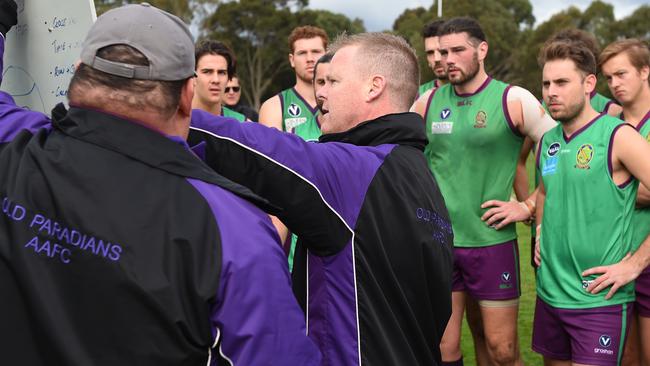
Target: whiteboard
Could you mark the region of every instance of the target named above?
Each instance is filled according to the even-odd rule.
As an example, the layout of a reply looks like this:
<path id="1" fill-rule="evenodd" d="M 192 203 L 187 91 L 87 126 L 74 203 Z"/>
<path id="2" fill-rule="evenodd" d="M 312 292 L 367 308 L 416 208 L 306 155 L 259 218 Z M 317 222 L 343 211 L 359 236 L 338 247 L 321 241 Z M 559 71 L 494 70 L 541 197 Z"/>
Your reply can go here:
<path id="1" fill-rule="evenodd" d="M 8 32 L 5 45 L 3 77 L 0 89 L 12 95 L 17 105 L 42 112 L 49 115 L 53 107 L 60 102 L 67 103 L 67 91 L 70 80 L 74 72 L 74 64 L 79 59 L 83 40 L 96 18 L 95 8 L 92 0 L 16 0 L 18 7 L 18 24 Z"/>

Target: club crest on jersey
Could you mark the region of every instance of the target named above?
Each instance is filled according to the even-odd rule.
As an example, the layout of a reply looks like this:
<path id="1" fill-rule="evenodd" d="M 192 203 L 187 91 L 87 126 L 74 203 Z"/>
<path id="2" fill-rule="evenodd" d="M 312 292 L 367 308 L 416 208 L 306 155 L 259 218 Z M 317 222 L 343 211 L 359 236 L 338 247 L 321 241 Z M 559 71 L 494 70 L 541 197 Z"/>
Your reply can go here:
<path id="1" fill-rule="evenodd" d="M 554 156 L 555 155 L 559 152 L 561 147 L 560 143 L 557 142 L 553 142 L 549 147 L 547 151 L 547 156 L 550 157 Z"/>
<path id="2" fill-rule="evenodd" d="M 291 103 L 287 109 L 287 113 L 293 117 L 296 117 L 300 115 L 301 114 L 301 110 L 300 106 L 296 105 L 295 103 Z"/>
<path id="3" fill-rule="evenodd" d="M 485 128 L 487 124 L 487 113 L 482 110 L 480 110 L 477 114 L 475 118 L 475 123 L 473 127 L 476 128 Z"/>
<path id="4" fill-rule="evenodd" d="M 444 120 L 450 117 L 451 113 L 451 110 L 448 108 L 444 108 L 440 113 L 440 118 Z"/>
<path id="5" fill-rule="evenodd" d="M 575 167 L 581 169 L 590 169 L 589 163 L 590 163 L 593 157 L 594 151 L 592 144 L 583 144 L 578 150 L 576 156 L 576 163 Z"/>

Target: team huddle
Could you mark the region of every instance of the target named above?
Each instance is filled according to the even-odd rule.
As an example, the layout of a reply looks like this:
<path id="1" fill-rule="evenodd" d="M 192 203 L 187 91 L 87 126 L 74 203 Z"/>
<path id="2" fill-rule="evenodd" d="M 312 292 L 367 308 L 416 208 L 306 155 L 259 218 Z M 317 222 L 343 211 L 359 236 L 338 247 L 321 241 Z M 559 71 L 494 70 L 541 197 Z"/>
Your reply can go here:
<path id="1" fill-rule="evenodd" d="M 619 40 L 599 50 L 595 38 L 582 30 L 567 29 L 549 38 L 540 51 L 542 102 L 529 91 L 489 77 L 485 67 L 489 43 L 478 21 L 466 17 L 432 21 L 422 32 L 427 60 L 436 79 L 422 84 L 416 53 L 402 38 L 381 32 L 339 36 L 331 45 L 326 32 L 315 26 L 296 27 L 288 38 L 289 60 L 297 82 L 264 102 L 258 112 L 242 103 L 235 54 L 217 39 L 195 43 L 181 19 L 147 4 L 121 6 L 100 16 L 88 34 L 68 92 L 69 106 L 57 105 L 49 116 L 16 106 L 11 96 L 0 91 L 0 192 L 2 203 L 0 226 L 0 324 L 0 352 L 10 364 L 405 365 L 462 365 L 461 326 L 466 312 L 478 365 L 522 365 L 517 330 L 520 291 L 520 261 L 515 222 L 530 224 L 537 291 L 532 347 L 548 365 L 650 365 L 650 190 L 650 48 L 636 39 Z M 14 0 L 0 0 L 1 54 L 6 33 L 17 23 Z M 529 192 L 525 163 L 534 154 L 536 190 Z M 595 93 L 599 70 L 615 100 Z"/>

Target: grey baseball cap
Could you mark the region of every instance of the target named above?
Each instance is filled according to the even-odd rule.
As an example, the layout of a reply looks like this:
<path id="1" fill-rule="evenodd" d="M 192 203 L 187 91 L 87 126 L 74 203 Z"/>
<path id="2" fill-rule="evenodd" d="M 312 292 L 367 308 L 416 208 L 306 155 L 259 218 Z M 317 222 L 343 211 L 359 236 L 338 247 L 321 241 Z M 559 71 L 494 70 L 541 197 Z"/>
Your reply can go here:
<path id="1" fill-rule="evenodd" d="M 99 17 L 91 28 L 84 41 L 81 53 L 81 62 L 95 69 L 110 74 L 127 78 L 148 80 L 169 81 L 183 80 L 194 75 L 195 69 L 194 43 L 189 29 L 179 18 L 146 3 L 123 6 L 106 12 Z M 97 51 L 107 46 L 120 44 L 128 45 L 136 49 L 146 56 L 150 66 L 135 65 L 107 60 L 97 56 Z"/>

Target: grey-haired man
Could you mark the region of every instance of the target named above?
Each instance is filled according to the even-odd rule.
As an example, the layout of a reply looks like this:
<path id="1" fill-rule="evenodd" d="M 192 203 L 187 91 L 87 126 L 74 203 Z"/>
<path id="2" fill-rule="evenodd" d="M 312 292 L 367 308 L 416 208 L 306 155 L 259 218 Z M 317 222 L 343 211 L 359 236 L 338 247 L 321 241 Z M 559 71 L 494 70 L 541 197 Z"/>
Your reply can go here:
<path id="1" fill-rule="evenodd" d="M 0 216 L 0 351 L 5 364 L 38 365 L 201 365 L 210 364 L 261 365 L 319 365 L 320 353 L 306 335 L 304 319 L 290 289 L 286 260 L 268 216 L 254 205 L 266 206 L 265 201 L 209 170 L 186 146 L 193 91 L 194 60 L 193 43 L 187 27 L 176 17 L 143 3 L 115 9 L 99 17 L 84 42 L 81 60 L 69 88 L 70 110 L 55 108 L 52 122 L 43 115 L 16 107 L 9 95 L 0 92 L 0 198 L 3 207 Z M 10 0 L 0 0 L 0 9 L 5 9 Z M 4 37 L 0 42 L 0 52 L 4 51 Z M 2 24 L 5 31 L 13 24 Z"/>

